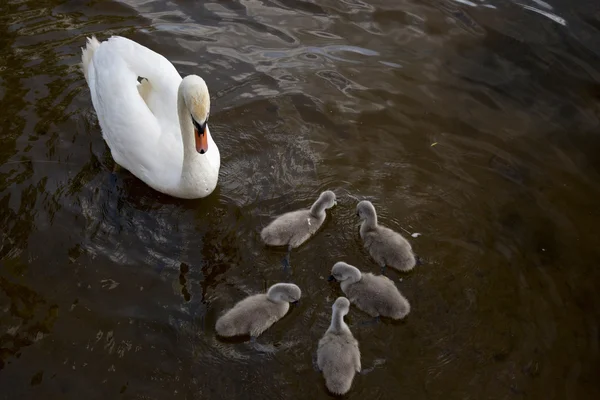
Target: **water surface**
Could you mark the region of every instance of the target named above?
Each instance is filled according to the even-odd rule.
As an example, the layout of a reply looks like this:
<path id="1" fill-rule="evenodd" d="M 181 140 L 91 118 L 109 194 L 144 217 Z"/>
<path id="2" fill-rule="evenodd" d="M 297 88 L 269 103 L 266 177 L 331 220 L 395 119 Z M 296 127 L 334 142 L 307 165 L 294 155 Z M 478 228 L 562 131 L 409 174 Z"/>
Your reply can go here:
<path id="1" fill-rule="evenodd" d="M 291 1 L 287 0 L 191 1 L 2 1 L 0 16 L 0 397 L 8 399 L 164 399 L 329 398 L 320 375 L 313 370 L 311 359 L 330 318 L 331 304 L 342 291 L 325 280 L 333 263 L 341 259 L 373 273 L 379 270 L 361 247 L 354 210 L 356 198 L 373 200 L 383 224 L 406 234 L 425 264 L 408 274 L 388 273 L 413 306 L 407 321 L 360 325 L 367 316 L 353 308 L 347 319 L 361 346 L 363 366 L 374 371 L 356 378 L 348 399 L 600 399 L 599 371 L 600 273 L 598 266 L 600 173 L 600 5 L 591 0 L 364 0 Z M 182 75 L 198 73 L 208 82 L 212 95 L 211 130 L 223 157 L 218 189 L 205 200 L 185 201 L 158 194 L 124 170 L 113 176 L 113 162 L 100 131 L 87 87 L 79 70 L 80 48 L 92 33 L 102 40 L 114 34 L 128 37 L 168 57 Z M 292 254 L 292 280 L 303 289 L 304 300 L 259 340 L 276 348 L 275 354 L 260 354 L 245 342 L 217 340 L 213 324 L 220 313 L 245 296 L 288 278 L 281 271 L 282 250 L 264 248 L 257 235 L 272 215 L 308 205 L 325 189 L 335 190 L 341 199 L 317 237 Z"/>

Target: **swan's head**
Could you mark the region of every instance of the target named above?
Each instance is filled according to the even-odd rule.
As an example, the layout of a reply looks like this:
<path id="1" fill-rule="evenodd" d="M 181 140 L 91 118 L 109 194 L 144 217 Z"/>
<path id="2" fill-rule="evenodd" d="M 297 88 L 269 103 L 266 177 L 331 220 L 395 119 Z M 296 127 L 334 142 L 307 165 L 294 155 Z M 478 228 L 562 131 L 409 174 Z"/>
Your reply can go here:
<path id="1" fill-rule="evenodd" d="M 375 209 L 373 205 L 370 201 L 364 200 L 360 202 L 359 202 L 357 206 L 357 216 L 362 220 L 368 219 L 372 219 L 376 217 L 376 213 Z"/>
<path id="2" fill-rule="evenodd" d="M 334 281 L 342 282 L 348 280 L 351 282 L 358 282 L 361 278 L 361 272 L 355 267 L 351 265 L 344 262 L 337 262 L 332 268 L 330 278 L 329 276 L 328 281 Z"/>
<path id="3" fill-rule="evenodd" d="M 338 297 L 334 303 L 332 307 L 334 313 L 338 312 L 339 313 L 343 316 L 347 315 L 349 311 L 350 307 L 350 303 L 348 299 L 344 297 Z"/>
<path id="4" fill-rule="evenodd" d="M 311 212 L 315 217 L 322 216 L 326 209 L 330 209 L 337 204 L 336 199 L 335 193 L 328 190 L 321 193 L 319 197 L 311 207 Z"/>
<path id="5" fill-rule="evenodd" d="M 194 129 L 195 142 L 198 153 L 203 154 L 208 151 L 208 120 L 210 112 L 210 95 L 205 81 L 200 77 L 196 75 L 188 75 L 182 81 L 179 89 L 190 115 Z"/>
<path id="6" fill-rule="evenodd" d="M 299 287 L 295 284 L 283 283 L 279 283 L 270 287 L 267 293 L 267 297 L 271 300 L 277 302 L 283 302 L 294 303 L 298 302 L 301 297 L 301 291 Z"/>
<path id="7" fill-rule="evenodd" d="M 335 192 L 328 190 L 320 194 L 319 200 L 323 202 L 323 203 L 327 209 L 331 208 L 337 204 Z"/>

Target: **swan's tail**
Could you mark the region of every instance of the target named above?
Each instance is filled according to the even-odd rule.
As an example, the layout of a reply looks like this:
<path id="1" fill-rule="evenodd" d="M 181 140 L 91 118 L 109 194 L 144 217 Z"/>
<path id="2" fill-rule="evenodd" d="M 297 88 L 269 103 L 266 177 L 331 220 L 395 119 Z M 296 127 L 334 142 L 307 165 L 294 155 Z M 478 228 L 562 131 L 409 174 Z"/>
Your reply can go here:
<path id="1" fill-rule="evenodd" d="M 91 38 L 87 38 L 87 43 L 85 48 L 82 48 L 82 69 L 86 80 L 89 85 L 88 75 L 89 67 L 95 52 L 100 45 L 100 42 L 93 35 Z"/>

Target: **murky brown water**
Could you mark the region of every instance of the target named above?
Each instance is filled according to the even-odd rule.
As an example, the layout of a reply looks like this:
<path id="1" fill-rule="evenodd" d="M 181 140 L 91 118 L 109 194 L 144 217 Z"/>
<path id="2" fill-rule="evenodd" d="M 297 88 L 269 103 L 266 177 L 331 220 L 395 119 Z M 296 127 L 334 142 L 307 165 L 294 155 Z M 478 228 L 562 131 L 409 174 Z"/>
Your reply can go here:
<path id="1" fill-rule="evenodd" d="M 353 307 L 348 320 L 361 346 L 363 367 L 377 366 L 367 375 L 357 377 L 348 398 L 389 399 L 600 399 L 599 197 L 600 193 L 600 3 L 590 0 L 474 0 L 457 2 L 452 0 L 190 1 L 36 1 L 1 1 L 0 12 L 0 398 L 13 399 L 165 399 L 328 398 L 321 376 L 310 363 L 318 340 L 329 324 L 331 302 L 342 292 L 324 280 L 334 262 L 342 259 L 370 271 L 378 271 L 360 246 L 352 196 L 373 200 L 385 225 L 423 234 L 410 240 L 426 264 L 405 275 L 389 272 L 413 306 L 406 322 L 358 325 L 366 317 Z M 91 33 L 102 39 L 116 33 L 133 39 L 167 56 L 182 74 L 199 73 L 208 82 L 212 96 L 211 130 L 223 156 L 218 190 L 206 200 L 182 201 L 158 194 L 124 171 L 112 178 L 113 161 L 102 138 L 85 82 L 78 70 L 80 47 Z M 284 278 L 280 262 L 284 252 L 263 248 L 257 235 L 271 215 L 307 205 L 326 187 L 342 196 L 320 235 L 292 255 L 293 279 L 303 290 L 304 300 L 259 340 L 277 347 L 275 355 L 259 354 L 244 342 L 226 343 L 215 338 L 214 323 L 218 314 L 248 293 L 259 291 Z"/>

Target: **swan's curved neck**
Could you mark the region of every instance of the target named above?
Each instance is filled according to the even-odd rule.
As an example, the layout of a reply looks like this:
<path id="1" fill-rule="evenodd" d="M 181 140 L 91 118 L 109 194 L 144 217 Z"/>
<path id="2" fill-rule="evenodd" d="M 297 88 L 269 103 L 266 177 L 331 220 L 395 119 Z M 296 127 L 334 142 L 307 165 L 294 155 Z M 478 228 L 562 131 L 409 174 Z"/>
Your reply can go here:
<path id="1" fill-rule="evenodd" d="M 328 327 L 328 332 L 336 333 L 340 333 L 344 331 L 349 329 L 345 322 L 344 321 L 344 316 L 340 310 L 336 308 L 336 309 L 333 310 L 331 322 L 329 328 Z"/>
<path id="2" fill-rule="evenodd" d="M 216 185 L 218 177 L 218 164 L 215 168 L 211 161 L 211 157 L 204 154 L 199 154 L 196 149 L 195 134 L 191 114 L 185 102 L 181 89 L 178 95 L 178 114 L 183 146 L 183 158 L 180 179 L 178 186 L 180 191 L 192 198 L 196 198 L 199 194 L 205 196 L 212 192 Z M 208 126 L 206 128 L 207 140 L 212 143 Z M 214 152 L 219 152 L 216 147 L 208 150 Z"/>
<path id="3" fill-rule="evenodd" d="M 320 196 L 311 207 L 310 212 L 310 214 L 316 218 L 320 218 L 324 216 L 325 214 L 325 204 L 326 200 Z"/>
<path id="4" fill-rule="evenodd" d="M 194 129 L 192 122 L 191 115 L 186 104 L 181 89 L 178 94 L 178 102 L 177 107 L 180 126 L 183 144 L 184 157 L 183 160 L 183 171 L 189 170 L 197 154 L 195 146 Z"/>
<path id="5" fill-rule="evenodd" d="M 268 291 L 267 294 L 267 299 L 272 302 L 275 303 L 284 303 L 285 301 L 281 298 L 281 294 L 276 292 Z"/>
<path id="6" fill-rule="evenodd" d="M 353 284 L 359 282 L 362 278 L 362 276 L 361 271 L 356 268 L 352 268 L 350 274 L 348 274 L 348 278 L 344 281 L 342 282 L 348 282 L 348 284 Z"/>
<path id="7" fill-rule="evenodd" d="M 376 228 L 378 223 L 377 216 L 375 213 L 372 213 L 367 216 L 363 221 L 361 226 L 361 230 L 365 231 L 366 230 L 372 230 Z"/>

